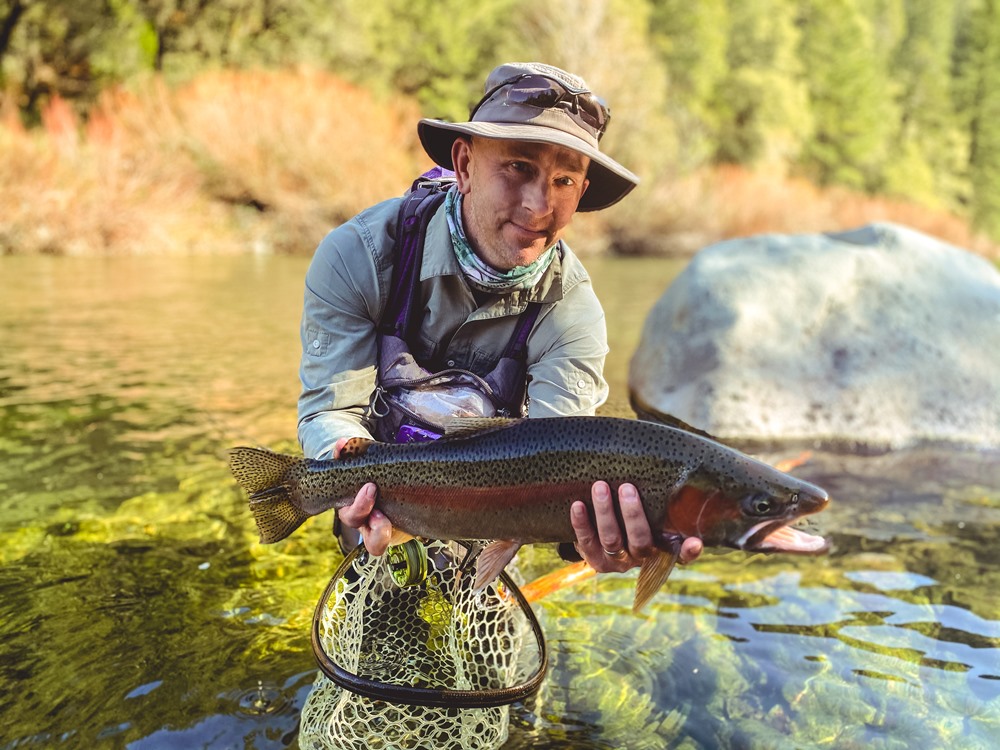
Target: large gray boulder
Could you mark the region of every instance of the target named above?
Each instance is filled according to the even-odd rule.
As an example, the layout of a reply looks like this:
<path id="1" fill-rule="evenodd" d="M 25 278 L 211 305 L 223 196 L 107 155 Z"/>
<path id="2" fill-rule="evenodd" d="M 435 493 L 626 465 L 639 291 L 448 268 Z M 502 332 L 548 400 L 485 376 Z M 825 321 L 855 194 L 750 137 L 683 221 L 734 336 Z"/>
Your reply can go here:
<path id="1" fill-rule="evenodd" d="M 880 223 L 841 233 L 793 236 L 766 235 L 717 243 L 700 251 L 660 298 L 648 317 L 630 368 L 629 383 L 635 409 L 665 412 L 724 439 L 773 442 L 800 441 L 891 449 L 926 441 L 943 441 L 1000 446 L 1000 272 L 985 259 L 898 225 Z"/>

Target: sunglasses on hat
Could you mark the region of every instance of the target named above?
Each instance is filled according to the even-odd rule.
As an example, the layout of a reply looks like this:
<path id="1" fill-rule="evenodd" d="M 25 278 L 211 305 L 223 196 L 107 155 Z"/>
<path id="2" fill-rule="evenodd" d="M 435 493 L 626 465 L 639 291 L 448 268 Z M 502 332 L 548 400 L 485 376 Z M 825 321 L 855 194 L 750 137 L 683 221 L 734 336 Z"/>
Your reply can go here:
<path id="1" fill-rule="evenodd" d="M 505 89 L 502 94 L 502 103 L 530 106 L 540 109 L 552 109 L 557 107 L 564 110 L 578 123 L 590 131 L 599 141 L 603 135 L 610 119 L 610 110 L 599 97 L 589 90 L 574 88 L 561 81 L 539 74 L 522 74 L 489 90 L 470 112 L 470 120 L 474 119 L 476 112 L 500 90 Z"/>

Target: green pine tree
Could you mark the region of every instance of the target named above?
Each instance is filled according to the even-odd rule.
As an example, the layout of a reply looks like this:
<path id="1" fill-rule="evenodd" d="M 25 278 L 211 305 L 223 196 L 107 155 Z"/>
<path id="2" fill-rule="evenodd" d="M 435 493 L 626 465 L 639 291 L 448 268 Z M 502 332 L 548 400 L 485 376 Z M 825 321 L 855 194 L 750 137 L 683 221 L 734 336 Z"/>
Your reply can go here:
<path id="1" fill-rule="evenodd" d="M 971 214 L 976 226 L 1000 241 L 1000 0 L 982 0 L 970 16 L 968 47 L 960 69 L 964 108 L 969 116 L 969 129 L 971 140 L 969 155 L 969 171 L 972 190 L 970 201 Z"/>
<path id="2" fill-rule="evenodd" d="M 716 157 L 720 161 L 781 165 L 797 157 L 812 128 L 812 116 L 808 103 L 808 92 L 798 52 L 800 35 L 796 23 L 796 3 L 792 0 L 729 0 L 730 36 L 727 51 L 729 72 L 716 88 L 712 106 L 720 119 Z"/>
<path id="3" fill-rule="evenodd" d="M 894 140 L 893 164 L 887 169 L 886 186 L 889 192 L 954 207 L 967 197 L 966 167 L 968 160 L 968 135 L 961 127 L 954 105 L 951 72 L 951 64 L 956 25 L 954 0 L 907 0 L 907 30 L 896 53 L 894 66 L 898 77 L 900 118 L 899 131 Z"/>
<path id="4" fill-rule="evenodd" d="M 727 49 L 729 30 L 729 15 L 726 0 L 704 0 L 694 3 L 684 0 L 655 0 L 650 23 L 650 36 L 654 49 L 667 66 L 668 82 L 667 109 L 678 133 L 679 155 L 686 168 L 696 167 L 709 158 L 714 150 L 719 124 L 718 112 L 711 105 L 716 90 L 728 73 Z"/>
<path id="5" fill-rule="evenodd" d="M 802 33 L 800 53 L 808 81 L 810 105 L 815 119 L 815 129 L 802 154 L 802 165 L 821 184 L 837 183 L 860 189 L 870 190 L 877 187 L 886 156 L 894 112 L 887 78 L 876 51 L 874 34 L 870 21 L 861 13 L 857 0 L 802 0 L 800 22 Z"/>

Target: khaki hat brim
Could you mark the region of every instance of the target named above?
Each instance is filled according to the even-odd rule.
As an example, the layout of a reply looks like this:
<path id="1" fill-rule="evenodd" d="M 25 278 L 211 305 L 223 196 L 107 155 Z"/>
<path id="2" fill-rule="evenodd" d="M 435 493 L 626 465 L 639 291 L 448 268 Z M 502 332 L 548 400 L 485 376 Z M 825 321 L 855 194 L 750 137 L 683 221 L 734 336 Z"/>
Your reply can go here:
<path id="1" fill-rule="evenodd" d="M 435 163 L 450 170 L 454 169 L 451 156 L 452 145 L 457 137 L 463 135 L 551 144 L 564 147 L 589 157 L 591 161 L 588 171 L 589 186 L 582 197 L 577 210 L 582 212 L 601 210 L 617 203 L 639 184 L 639 177 L 586 142 L 564 131 L 544 126 L 519 123 L 474 122 L 453 123 L 432 119 L 421 119 L 418 124 L 418 135 L 425 150 Z"/>

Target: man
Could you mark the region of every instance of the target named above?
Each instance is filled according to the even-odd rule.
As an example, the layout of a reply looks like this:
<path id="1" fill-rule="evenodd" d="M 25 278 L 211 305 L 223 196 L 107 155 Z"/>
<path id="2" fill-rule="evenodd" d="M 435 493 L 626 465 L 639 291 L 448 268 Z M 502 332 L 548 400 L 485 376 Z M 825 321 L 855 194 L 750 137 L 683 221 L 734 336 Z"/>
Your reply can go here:
<path id="1" fill-rule="evenodd" d="M 637 177 L 598 149 L 610 112 L 579 77 L 537 62 L 500 65 L 488 76 L 483 97 L 464 124 L 421 119 L 417 130 L 423 147 L 437 164 L 455 173 L 456 183 L 427 225 L 415 304 L 422 316 L 406 344 L 416 361 L 430 372 L 459 368 L 485 377 L 517 333 L 518 322 L 529 305 L 538 308 L 525 344 L 527 417 L 592 415 L 608 395 L 602 372 L 607 349 L 604 314 L 582 265 L 561 238 L 575 212 L 604 209 L 620 200 L 638 184 Z M 372 207 L 332 232 L 320 243 L 307 275 L 302 330 L 303 351 L 299 408 L 299 438 L 307 457 L 334 458 L 349 438 L 376 433 L 385 365 L 380 366 L 380 322 L 399 301 L 391 293 L 399 198 Z M 622 485 L 617 500 L 623 523 L 617 521 L 615 500 L 606 482 L 596 482 L 591 490 L 596 524 L 592 524 L 582 501 L 570 510 L 578 553 L 599 572 L 627 571 L 653 552 L 653 539 L 634 485 Z M 388 519 L 373 507 L 378 489 L 369 483 L 339 515 L 340 524 L 359 531 L 369 552 L 382 555 L 393 531 Z M 686 563 L 701 553 L 700 539 L 686 539 L 679 558 Z"/>

